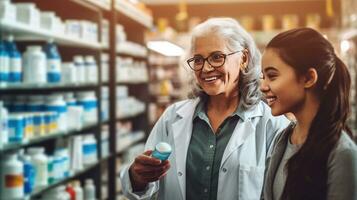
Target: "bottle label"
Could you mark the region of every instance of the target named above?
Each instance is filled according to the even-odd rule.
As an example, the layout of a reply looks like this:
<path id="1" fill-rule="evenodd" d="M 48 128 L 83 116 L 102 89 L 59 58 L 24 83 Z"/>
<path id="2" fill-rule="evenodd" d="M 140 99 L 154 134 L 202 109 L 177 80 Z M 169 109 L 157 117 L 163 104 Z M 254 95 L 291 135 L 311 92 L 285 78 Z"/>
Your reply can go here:
<path id="1" fill-rule="evenodd" d="M 1 55 L 0 56 L 0 82 L 4 82 L 8 81 L 9 75 L 9 57 Z"/>
<path id="2" fill-rule="evenodd" d="M 14 174 L 10 175 L 5 175 L 5 187 L 8 188 L 22 187 L 24 184 L 23 176 L 18 174 Z"/>
<path id="3" fill-rule="evenodd" d="M 61 78 L 61 72 L 60 67 L 61 63 L 59 59 L 49 59 L 47 63 L 47 81 L 50 82 L 60 82 Z"/>
<path id="4" fill-rule="evenodd" d="M 17 57 L 14 57 L 10 59 L 9 69 L 10 73 L 13 72 L 17 73 L 21 73 L 22 71 L 22 67 L 21 58 Z"/>

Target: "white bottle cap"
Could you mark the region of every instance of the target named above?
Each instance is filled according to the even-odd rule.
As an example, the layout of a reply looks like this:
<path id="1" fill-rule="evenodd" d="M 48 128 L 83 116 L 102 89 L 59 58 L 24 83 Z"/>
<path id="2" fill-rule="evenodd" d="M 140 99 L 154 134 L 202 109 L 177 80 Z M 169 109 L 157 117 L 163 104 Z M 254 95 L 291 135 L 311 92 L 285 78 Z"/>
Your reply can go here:
<path id="1" fill-rule="evenodd" d="M 42 154 L 44 153 L 45 149 L 42 147 L 30 147 L 32 148 L 28 148 L 27 151 L 29 155 Z"/>
<path id="2" fill-rule="evenodd" d="M 156 150 L 162 153 L 168 153 L 172 151 L 172 149 L 170 145 L 164 142 L 161 142 L 156 145 Z"/>
<path id="3" fill-rule="evenodd" d="M 30 51 L 42 51 L 42 47 L 40 46 L 27 46 L 27 50 Z"/>

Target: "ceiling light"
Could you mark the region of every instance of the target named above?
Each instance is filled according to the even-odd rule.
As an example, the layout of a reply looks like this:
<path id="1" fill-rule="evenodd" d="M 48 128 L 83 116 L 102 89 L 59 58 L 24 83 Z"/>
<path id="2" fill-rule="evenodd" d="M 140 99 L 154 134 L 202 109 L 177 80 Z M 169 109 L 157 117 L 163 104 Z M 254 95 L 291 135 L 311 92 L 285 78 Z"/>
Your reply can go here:
<path id="1" fill-rule="evenodd" d="M 179 56 L 183 55 L 184 51 L 182 47 L 178 46 L 177 45 L 167 41 L 150 41 L 147 43 L 147 47 L 152 50 L 166 56 Z"/>

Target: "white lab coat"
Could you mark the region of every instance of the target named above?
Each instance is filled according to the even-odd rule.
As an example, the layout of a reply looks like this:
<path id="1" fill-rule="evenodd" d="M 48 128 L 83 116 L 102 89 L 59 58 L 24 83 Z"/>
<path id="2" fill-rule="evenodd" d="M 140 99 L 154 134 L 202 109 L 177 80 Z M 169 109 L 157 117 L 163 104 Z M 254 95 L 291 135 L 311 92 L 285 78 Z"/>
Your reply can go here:
<path id="1" fill-rule="evenodd" d="M 239 120 L 229 141 L 223 155 L 220 168 L 217 197 L 218 200 L 259 200 L 262 188 L 264 176 L 266 154 L 275 135 L 287 126 L 289 122 L 284 116 L 272 117 L 270 108 L 264 103 L 260 103 L 243 113 L 242 112 L 243 119 Z M 182 200 L 186 200 L 186 156 L 192 132 L 193 120 L 193 116 L 199 99 L 187 100 L 176 103 L 167 108 L 154 127 L 147 141 L 145 149 L 153 149 L 157 143 L 163 141 L 169 143 L 172 147 L 173 151 L 169 159 L 171 166 L 166 176 L 159 181 L 153 182 L 149 184 L 145 191 L 138 193 L 133 193 L 128 171 L 129 166 L 122 170 L 120 174 L 124 195 L 131 199 L 139 199 Z"/>

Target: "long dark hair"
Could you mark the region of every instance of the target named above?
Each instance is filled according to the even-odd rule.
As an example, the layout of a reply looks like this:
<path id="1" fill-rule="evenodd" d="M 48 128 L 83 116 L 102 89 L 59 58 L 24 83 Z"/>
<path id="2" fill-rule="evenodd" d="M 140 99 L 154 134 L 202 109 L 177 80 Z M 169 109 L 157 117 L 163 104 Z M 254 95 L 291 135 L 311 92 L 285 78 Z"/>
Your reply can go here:
<path id="1" fill-rule="evenodd" d="M 316 115 L 313 120 L 306 140 L 298 152 L 288 160 L 287 167 L 288 173 L 286 182 L 281 199 L 298 200 L 315 200 L 326 199 L 327 193 L 327 176 L 328 172 L 327 165 L 328 159 L 331 152 L 335 147 L 341 135 L 341 131 L 345 131 L 351 136 L 352 134 L 346 123 L 347 118 L 350 110 L 349 102 L 349 98 L 351 79 L 346 66 L 335 54 L 333 46 L 318 32 L 310 28 L 299 28 L 280 33 L 270 41 L 267 47 L 276 50 L 281 59 L 292 67 L 298 76 L 306 73 L 309 68 L 315 68 L 318 75 L 318 80 L 314 89 L 320 100 L 320 106 Z"/>

